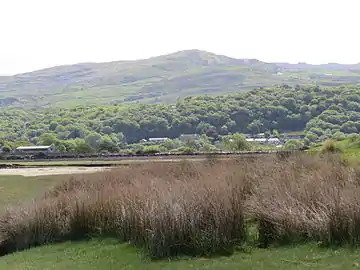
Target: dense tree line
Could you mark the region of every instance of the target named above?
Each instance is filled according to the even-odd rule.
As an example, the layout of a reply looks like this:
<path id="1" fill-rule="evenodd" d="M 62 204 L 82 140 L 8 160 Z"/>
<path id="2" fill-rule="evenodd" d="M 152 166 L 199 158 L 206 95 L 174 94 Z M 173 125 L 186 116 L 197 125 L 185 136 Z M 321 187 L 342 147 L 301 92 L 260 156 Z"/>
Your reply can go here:
<path id="1" fill-rule="evenodd" d="M 249 133 L 302 131 L 306 132 L 305 144 L 329 138 L 340 137 L 360 132 L 360 86 L 347 86 L 331 88 L 326 88 L 314 86 L 304 87 L 292 87 L 285 85 L 267 89 L 256 89 L 246 93 L 216 97 L 208 96 L 187 97 L 173 104 L 142 104 L 130 106 L 116 105 L 80 106 L 70 109 L 43 109 L 35 111 L 27 111 L 15 109 L 2 109 L 0 113 L 0 139 L 11 147 L 23 143 L 40 144 L 55 143 L 61 151 L 84 152 L 105 150 L 115 152 L 129 144 L 153 137 L 166 137 L 175 138 L 182 134 L 191 133 L 205 134 L 211 138 L 232 133 Z"/>

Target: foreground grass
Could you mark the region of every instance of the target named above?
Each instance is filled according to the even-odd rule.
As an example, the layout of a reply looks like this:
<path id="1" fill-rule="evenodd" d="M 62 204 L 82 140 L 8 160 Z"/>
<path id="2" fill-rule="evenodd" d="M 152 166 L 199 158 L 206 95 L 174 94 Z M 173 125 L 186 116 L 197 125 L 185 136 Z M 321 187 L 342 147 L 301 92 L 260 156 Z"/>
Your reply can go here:
<path id="1" fill-rule="evenodd" d="M 348 179 L 354 179 L 340 163 L 314 159 L 301 159 L 296 158 L 286 162 L 262 160 L 251 163 L 216 163 L 212 166 L 186 163 L 168 166 L 151 164 L 100 174 L 77 176 L 59 185 L 43 199 L 39 198 L 35 205 L 25 205 L 24 211 L 19 209 L 0 219 L 2 236 L 16 244 L 17 249 L 25 251 L 12 253 L 11 242 L 3 243 L 4 248 L 9 247 L 10 254 L 0 258 L 0 269 L 168 269 L 346 269 L 360 269 L 360 249 L 344 248 L 340 249 L 320 248 L 312 244 L 305 244 L 311 240 L 329 240 L 329 244 L 337 241 L 337 235 L 342 237 L 344 246 L 359 236 L 355 224 L 359 219 L 357 214 L 359 186 Z M 287 234 L 292 237 L 290 242 L 299 244 L 293 247 L 258 249 L 249 242 L 239 241 L 252 247 L 241 251 L 236 251 L 230 256 L 213 257 L 209 259 L 184 257 L 180 260 L 168 260 L 165 244 L 162 250 L 152 250 L 165 260 L 153 261 L 138 252 L 154 249 L 164 239 L 169 246 L 173 244 L 175 235 L 184 240 L 200 235 L 204 245 L 219 246 L 206 241 L 218 241 L 226 232 L 231 237 L 243 236 L 230 234 L 231 226 L 243 221 L 242 209 L 233 207 L 242 205 L 242 197 L 236 197 L 248 188 L 250 192 L 244 209 L 253 216 L 267 221 L 275 230 L 267 231 L 281 241 Z M 46 177 L 1 177 L 0 182 L 4 188 L 0 198 L 1 206 L 6 203 L 16 203 L 37 197 L 63 177 Z M 117 240 L 85 240 L 95 229 L 98 234 L 116 231 L 125 234 Z M 55 233 L 65 226 L 83 241 L 70 242 Z M 64 223 L 56 213 L 63 210 L 73 219 Z M 43 236 L 52 235 L 64 243 L 48 245 L 53 239 L 44 240 Z M 145 244 L 145 248 L 136 249 L 133 245 L 125 244 L 129 240 L 138 241 L 140 247 Z M 313 235 L 298 242 L 304 228 Z M 169 238 L 143 238 L 149 230 L 156 233 L 152 236 Z M 321 212 L 311 212 L 314 206 L 318 208 L 324 206 Z M 334 200 L 335 194 L 340 194 L 341 204 Z M 233 220 L 226 219 L 230 213 L 238 216 Z M 193 227 L 186 228 L 186 221 L 192 221 Z M 327 232 L 328 224 L 333 225 L 331 232 Z M 26 240 L 31 233 L 36 238 Z M 330 208 L 333 203 L 341 208 Z M 122 209 L 129 214 L 121 216 Z M 45 246 L 26 249 L 41 244 Z M 204 223 L 195 223 L 200 218 Z M 179 255 L 183 256 L 183 251 L 179 249 Z M 210 255 L 217 253 L 210 249 Z M 231 197 L 235 202 L 227 201 Z M 229 246 L 223 240 L 224 247 Z M 236 170 L 241 164 L 241 171 Z M 117 229 L 111 224 L 118 224 Z M 176 212 L 179 208 L 185 211 Z M 332 216 L 334 209 L 338 211 Z M 190 241 L 184 244 L 194 244 Z"/>
<path id="2" fill-rule="evenodd" d="M 247 252 L 237 252 L 231 256 L 218 257 L 209 259 L 203 258 L 184 258 L 180 260 L 167 261 L 169 260 L 151 262 L 147 260 L 134 248 L 126 244 L 120 244 L 115 240 L 92 240 L 81 242 L 68 242 L 60 244 L 36 248 L 3 257 L 0 261 L 0 269 L 15 270 L 50 270 L 65 269 L 69 270 L 76 269 L 80 270 L 97 269 L 200 269 L 225 269 L 229 270 L 236 269 L 265 269 L 269 270 L 308 269 L 360 269 L 360 250 L 340 249 L 335 250 L 331 249 L 323 249 L 319 248 L 314 245 L 305 245 L 287 248 L 267 249 L 254 249 Z"/>

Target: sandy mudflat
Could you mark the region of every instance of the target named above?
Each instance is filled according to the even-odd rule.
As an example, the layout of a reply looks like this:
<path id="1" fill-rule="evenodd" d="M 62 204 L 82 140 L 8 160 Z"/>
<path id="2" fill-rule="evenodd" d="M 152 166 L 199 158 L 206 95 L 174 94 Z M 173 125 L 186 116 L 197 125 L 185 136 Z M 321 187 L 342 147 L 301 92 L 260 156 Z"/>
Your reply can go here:
<path id="1" fill-rule="evenodd" d="M 53 175 L 59 175 L 76 174 L 93 173 L 106 170 L 110 168 L 102 167 L 47 167 L 45 168 L 26 168 L 4 169 L 0 169 L 0 176 L 3 175 L 11 175 L 32 176 Z"/>

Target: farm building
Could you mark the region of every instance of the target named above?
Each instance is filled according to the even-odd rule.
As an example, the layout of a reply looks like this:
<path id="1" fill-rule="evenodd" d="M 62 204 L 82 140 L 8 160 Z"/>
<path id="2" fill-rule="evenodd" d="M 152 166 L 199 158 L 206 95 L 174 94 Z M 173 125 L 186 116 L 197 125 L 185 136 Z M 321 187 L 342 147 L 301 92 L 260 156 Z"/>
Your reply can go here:
<path id="1" fill-rule="evenodd" d="M 159 143 L 163 142 L 167 140 L 168 140 L 170 139 L 166 137 L 164 138 L 149 138 L 149 142 L 155 143 Z"/>
<path id="2" fill-rule="evenodd" d="M 277 138 L 268 138 L 270 139 L 262 138 L 249 138 L 247 139 L 246 140 L 246 141 L 251 142 L 253 142 L 261 144 L 277 145 L 281 145 L 281 141 Z"/>
<path id="3" fill-rule="evenodd" d="M 192 141 L 197 140 L 201 137 L 200 136 L 199 134 L 182 134 L 181 136 L 180 134 L 179 140 L 186 141 Z"/>
<path id="4" fill-rule="evenodd" d="M 21 146 L 16 148 L 15 152 L 20 153 L 29 153 L 33 154 L 40 153 L 49 153 L 57 151 L 54 145 L 49 145 L 51 146 Z"/>
<path id="5" fill-rule="evenodd" d="M 285 140 L 301 140 L 305 138 L 305 135 L 303 134 L 285 134 Z"/>

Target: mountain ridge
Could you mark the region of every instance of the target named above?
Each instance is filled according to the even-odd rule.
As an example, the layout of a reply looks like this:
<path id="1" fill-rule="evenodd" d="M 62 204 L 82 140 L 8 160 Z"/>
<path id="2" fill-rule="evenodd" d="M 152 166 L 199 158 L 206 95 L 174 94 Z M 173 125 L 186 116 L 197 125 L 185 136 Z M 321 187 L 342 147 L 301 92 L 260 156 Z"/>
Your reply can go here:
<path id="1" fill-rule="evenodd" d="M 277 65 L 281 67 L 298 67 L 296 68 L 305 67 L 333 68 L 346 67 L 360 67 L 360 62 L 351 64 L 344 64 L 336 62 L 332 62 L 317 64 L 313 64 L 305 62 L 292 63 L 288 62 L 269 62 L 263 61 L 259 59 L 253 58 L 237 58 L 231 57 L 221 54 L 217 54 L 203 50 L 193 49 L 189 49 L 187 50 L 178 51 L 173 53 L 154 56 L 147 58 L 142 58 L 131 60 L 120 60 L 101 62 L 82 62 L 71 64 L 67 64 L 54 66 L 50 67 L 22 73 L 11 75 L 0 75 L 0 79 L 3 77 L 9 77 L 20 76 L 29 74 L 41 71 L 50 70 L 56 68 L 61 68 L 77 66 L 96 65 L 119 63 L 126 63 L 139 62 L 151 60 L 164 57 L 179 56 L 177 55 L 189 56 L 189 54 L 194 54 L 196 53 L 206 55 L 210 55 L 227 58 L 233 60 L 239 61 L 245 63 L 243 64 L 254 62 L 266 64 L 272 64 Z"/>
<path id="2" fill-rule="evenodd" d="M 79 63 L 72 65 L 63 65 L 10 76 L 0 76 L 0 107 L 9 106 L 22 107 L 71 106 L 79 104 L 110 103 L 127 103 L 140 102 L 144 103 L 167 102 L 174 102 L 177 98 L 192 95 L 202 95 L 206 94 L 215 95 L 242 92 L 261 87 L 268 87 L 280 84 L 298 85 L 315 84 L 326 86 L 336 86 L 342 84 L 360 84 L 360 64 L 342 64 L 332 63 L 317 65 L 302 63 L 295 64 L 285 63 L 268 63 L 255 59 L 238 59 L 201 50 L 185 50 L 140 60 L 126 60 L 98 63 Z"/>

